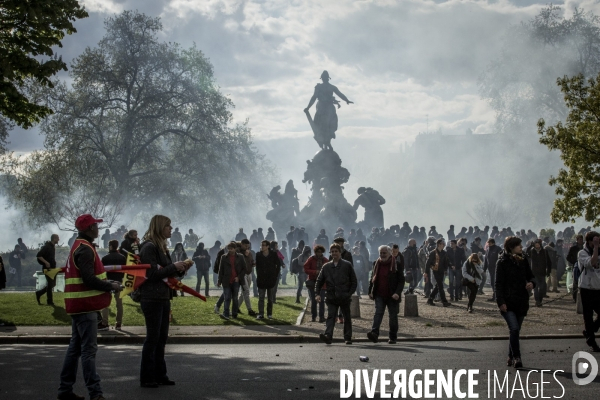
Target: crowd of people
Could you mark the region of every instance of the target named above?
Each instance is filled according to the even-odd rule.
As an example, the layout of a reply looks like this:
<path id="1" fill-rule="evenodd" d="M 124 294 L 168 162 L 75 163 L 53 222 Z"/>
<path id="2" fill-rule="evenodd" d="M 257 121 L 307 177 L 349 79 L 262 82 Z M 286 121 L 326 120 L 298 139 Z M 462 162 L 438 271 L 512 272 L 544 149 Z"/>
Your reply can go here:
<path id="1" fill-rule="evenodd" d="M 566 291 L 581 293 L 586 342 L 594 352 L 600 351 L 595 339 L 600 323 L 596 314 L 600 316 L 600 272 L 598 261 L 600 235 L 589 227 L 577 232 L 571 227 L 561 232 L 543 231 L 538 235 L 529 230 L 462 228 L 457 235 L 452 225 L 444 238 L 433 226 L 426 234 L 424 228 L 394 225 L 388 229 L 374 227 L 367 238 L 360 229 L 347 232 L 338 227 L 331 241 L 323 228 L 313 239 L 303 227 L 291 227 L 280 246 L 271 227 L 263 237 L 263 229 L 255 229 L 248 239 L 242 228 L 224 246 L 219 239 L 208 250 L 191 228 L 184 239 L 166 216 L 154 215 L 141 241 L 136 230 L 119 229 L 120 242 L 108 232 L 108 254 L 100 259 L 94 242 L 98 237 L 98 219 L 84 214 L 75 222 L 78 232 L 71 244 L 65 276 L 65 309 L 72 316 L 73 332 L 62 369 L 59 399 L 81 399 L 72 392 L 79 356 L 82 360 L 86 385 L 92 399 L 103 400 L 94 361 L 97 330 L 109 329 L 108 308 L 113 297 L 117 310 L 115 329 L 122 329 L 123 307 L 120 297 L 122 274 L 104 272 L 104 265 L 124 265 L 129 254 L 139 255 L 141 263 L 151 265 L 139 290 L 139 299 L 146 325 L 146 337 L 142 352 L 140 384 L 147 389 L 176 383 L 168 378 L 164 354 L 168 335 L 172 298 L 178 294 L 163 283 L 164 278 L 183 278 L 195 264 L 198 292 L 204 282 L 204 292 L 208 297 L 212 270 L 213 284 L 223 289 L 213 311 L 225 320 L 238 318 L 243 304 L 248 314 L 258 319 L 272 319 L 276 310 L 278 286 L 285 283 L 284 270 L 297 276 L 296 302 L 300 302 L 304 287 L 308 291 L 312 321 L 326 324 L 320 339 L 331 344 L 336 323 L 342 324 L 345 344 L 352 345 L 352 324 L 350 308 L 354 294 L 373 300 L 375 311 L 368 340 L 379 342 L 380 328 L 387 309 L 389 322 L 388 343 L 393 345 L 397 341 L 399 308 L 403 295 L 423 294 L 429 306 L 444 305 L 466 300 L 468 313 L 472 313 L 475 299 L 489 279 L 491 291 L 488 301 L 495 302 L 509 329 L 508 365 L 522 368 L 519 335 L 532 296 L 537 307 L 542 307 L 548 291 L 557 292 L 564 273 L 571 275 Z M 55 249 L 61 239 L 53 234 L 35 256 L 44 271 L 56 268 Z M 25 258 L 28 250 L 21 240 L 10 255 L 10 266 Z M 53 304 L 52 292 L 55 282 L 46 274 L 47 287 L 35 293 L 37 301 L 45 294 L 48 304 Z M 258 300 L 258 309 L 254 311 L 250 299 L 251 291 Z M 185 249 L 195 249 L 190 259 Z M 1 272 L 5 264 L 0 259 Z"/>

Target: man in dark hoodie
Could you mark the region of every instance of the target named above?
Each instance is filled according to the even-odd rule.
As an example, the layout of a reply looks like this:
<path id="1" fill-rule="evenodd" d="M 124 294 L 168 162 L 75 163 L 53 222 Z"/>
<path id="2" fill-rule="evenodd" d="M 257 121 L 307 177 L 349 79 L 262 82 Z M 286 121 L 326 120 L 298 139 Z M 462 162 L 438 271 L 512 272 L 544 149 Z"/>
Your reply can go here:
<path id="1" fill-rule="evenodd" d="M 196 291 L 199 292 L 201 287 L 202 279 L 204 279 L 205 285 L 205 296 L 208 297 L 209 295 L 209 278 L 211 262 L 211 257 L 208 251 L 204 247 L 204 243 L 200 242 L 197 246 L 192 258 L 196 265 L 197 282 L 196 287 Z"/>
<path id="2" fill-rule="evenodd" d="M 218 240 L 216 240 L 214 246 L 210 248 L 208 252 L 209 252 L 210 259 L 213 260 L 215 264 L 220 261 L 217 256 L 221 249 L 221 247 L 222 243 Z M 218 278 L 218 273 L 214 272 L 214 271 L 218 271 L 218 268 L 213 268 L 213 282 L 214 286 L 218 285 L 217 284 Z"/>
<path id="3" fill-rule="evenodd" d="M 409 287 L 405 293 L 406 294 L 412 294 L 418 283 L 420 278 L 418 271 L 419 271 L 418 254 L 417 244 L 415 239 L 410 238 L 408 242 L 408 246 L 404 249 L 403 254 L 405 266 L 406 273 L 406 277 L 409 282 Z"/>
<path id="4" fill-rule="evenodd" d="M 43 266 L 43 271 L 46 272 L 52 269 L 56 268 L 55 248 L 59 241 L 59 237 L 57 234 L 53 234 L 50 241 L 46 242 L 45 244 L 36 255 L 39 264 Z M 46 287 L 40 290 L 36 291 L 36 298 L 39 305 L 41 296 L 45 293 L 47 294 L 47 304 L 53 306 L 53 289 L 56 284 L 56 280 L 45 274 L 47 284 Z"/>
<path id="5" fill-rule="evenodd" d="M 339 237 L 334 239 L 334 243 L 338 244 L 340 246 L 341 250 L 341 258 L 349 262 L 352 266 L 354 265 L 354 261 L 351 253 L 344 248 L 345 239 L 343 237 Z M 337 323 L 344 323 L 344 318 L 341 308 L 338 316 Z M 333 258 L 330 254 L 329 261 L 333 261 Z"/>
<path id="6" fill-rule="evenodd" d="M 451 301 L 457 301 L 462 297 L 461 293 L 462 289 L 462 266 L 466 259 L 464 249 L 457 246 L 457 241 L 454 239 L 450 241 L 450 245 L 445 249 L 450 262 L 448 271 L 449 285 L 448 291 L 450 292 Z"/>
<path id="7" fill-rule="evenodd" d="M 542 246 L 542 240 L 537 238 L 527 250 L 527 251 L 531 264 L 531 269 L 535 277 L 536 283 L 534 294 L 537 307 L 541 307 L 547 290 L 546 279 L 551 274 L 551 260 L 547 252 Z"/>

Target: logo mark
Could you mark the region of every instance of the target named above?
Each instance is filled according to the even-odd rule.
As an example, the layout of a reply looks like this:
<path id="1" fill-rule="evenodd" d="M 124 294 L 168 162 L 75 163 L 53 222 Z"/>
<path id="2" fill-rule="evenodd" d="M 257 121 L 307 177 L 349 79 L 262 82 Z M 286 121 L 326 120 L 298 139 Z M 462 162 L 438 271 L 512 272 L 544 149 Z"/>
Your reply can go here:
<path id="1" fill-rule="evenodd" d="M 590 354 L 586 352 L 580 351 L 575 353 L 572 359 L 572 377 L 575 384 L 583 386 L 588 384 L 592 382 L 596 377 L 598 373 L 598 364 L 595 358 Z M 582 375 L 588 373 L 590 374 L 584 378 L 580 378 L 576 375 L 578 374 Z M 585 362 L 576 363 L 580 359 L 584 359 L 587 361 Z"/>

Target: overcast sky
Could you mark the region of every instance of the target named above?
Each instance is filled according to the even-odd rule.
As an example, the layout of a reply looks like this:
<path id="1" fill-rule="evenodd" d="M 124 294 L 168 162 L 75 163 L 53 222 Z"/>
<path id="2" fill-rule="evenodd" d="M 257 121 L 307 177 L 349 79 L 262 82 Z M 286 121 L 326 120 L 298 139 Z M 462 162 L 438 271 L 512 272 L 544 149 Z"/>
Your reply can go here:
<path id="1" fill-rule="evenodd" d="M 343 105 L 338 112 L 340 122 L 336 142 L 343 141 L 345 150 L 360 147 L 360 138 L 373 138 L 372 148 L 391 153 L 398 152 L 403 142 L 412 142 L 419 132 L 441 128 L 444 133 L 464 133 L 468 127 L 476 133 L 490 133 L 495 114 L 477 93 L 477 79 L 489 62 L 497 56 L 503 36 L 511 26 L 533 18 L 546 3 L 532 0 L 449 0 L 374 0 L 370 1 L 330 0 L 262 1 L 222 0 L 80 0 L 89 12 L 89 18 L 76 22 L 78 33 L 64 39 L 64 47 L 57 52 L 68 62 L 87 46 L 95 46 L 104 33 L 103 19 L 110 15 L 130 8 L 161 18 L 164 26 L 163 39 L 189 46 L 195 43 L 213 63 L 216 81 L 235 104 L 234 115 L 237 121 L 249 120 L 260 149 L 281 169 L 282 187 L 289 178 L 300 179 L 306 166 L 287 163 L 282 151 L 286 138 L 307 137 L 297 160 L 308 160 L 317 149 L 303 111 L 323 70 L 328 70 L 334 83 L 355 105 Z M 35 129 L 29 131 L 15 130 L 11 135 L 9 148 L 18 152 L 28 152 L 42 146 L 43 139 Z M 569 16 L 577 6 L 599 13 L 598 0 L 554 2 L 562 6 Z M 340 154 L 352 173 L 352 154 Z M 383 160 L 374 159 L 371 167 L 374 171 Z M 297 140 L 288 142 L 296 146 Z"/>
<path id="2" fill-rule="evenodd" d="M 249 117 L 257 141 L 311 134 L 303 112 L 322 71 L 328 69 L 334 84 L 356 104 L 338 110 L 340 121 L 338 141 L 358 136 L 390 140 L 395 145 L 411 140 L 429 124 L 430 131 L 440 128 L 446 133 L 462 133 L 469 127 L 476 133 L 489 133 L 495 115 L 477 93 L 477 78 L 489 62 L 497 54 L 502 36 L 510 26 L 533 17 L 545 3 L 527 0 L 472 1 L 468 0 L 432 1 L 417 0 L 395 1 L 304 0 L 294 1 L 186 0 L 81 0 L 91 17 L 77 22 L 78 33 L 64 39 L 64 48 L 58 50 L 65 60 L 70 60 L 88 46 L 95 46 L 104 33 L 103 18 L 127 9 L 136 9 L 149 15 L 161 17 L 164 25 L 164 39 L 188 46 L 195 42 L 214 64 L 217 82 L 236 105 L 235 116 L 240 122 Z M 36 131 L 24 132 L 19 130 L 11 135 L 11 149 L 24 152 L 41 147 L 42 139 Z M 576 4 L 592 11 L 597 9 L 597 0 L 564 2 L 565 11 L 570 12 Z"/>

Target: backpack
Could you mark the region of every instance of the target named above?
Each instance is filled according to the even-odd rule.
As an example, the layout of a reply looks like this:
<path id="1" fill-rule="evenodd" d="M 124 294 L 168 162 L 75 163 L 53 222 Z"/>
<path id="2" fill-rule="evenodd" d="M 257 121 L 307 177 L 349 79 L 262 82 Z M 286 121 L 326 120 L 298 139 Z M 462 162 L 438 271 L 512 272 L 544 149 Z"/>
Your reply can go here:
<path id="1" fill-rule="evenodd" d="M 290 271 L 290 272 L 294 274 L 298 274 L 303 271 L 302 270 L 303 266 L 300 266 L 300 263 L 297 256 L 297 258 L 293 259 L 291 264 Z"/>

